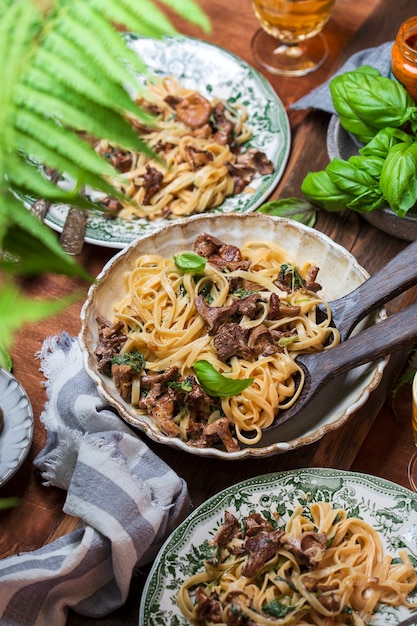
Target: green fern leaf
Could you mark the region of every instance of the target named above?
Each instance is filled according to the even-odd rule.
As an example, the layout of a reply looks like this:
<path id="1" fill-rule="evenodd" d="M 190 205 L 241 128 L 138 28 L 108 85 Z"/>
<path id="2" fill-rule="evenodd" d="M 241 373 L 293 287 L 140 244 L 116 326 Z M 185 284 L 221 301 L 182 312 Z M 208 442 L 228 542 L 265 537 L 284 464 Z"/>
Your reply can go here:
<path id="1" fill-rule="evenodd" d="M 94 116 L 98 106 L 105 116 L 107 112 L 116 116 L 120 116 L 120 109 L 113 107 L 109 107 L 107 103 L 101 104 L 97 98 L 95 100 L 91 98 L 89 92 L 77 91 L 70 88 L 65 84 L 58 81 L 52 76 L 34 67 L 27 71 L 20 83 L 29 87 L 33 90 L 53 95 L 58 99 L 63 99 L 77 108 L 83 110 L 87 110 L 89 115 Z M 146 125 L 152 125 L 153 117 L 141 109 L 136 104 L 132 103 L 134 106 L 134 117 L 142 123 Z M 112 125 L 112 119 L 109 119 L 108 127 Z"/>
<path id="2" fill-rule="evenodd" d="M 33 24 L 37 19 L 37 12 L 32 4 L 24 12 L 20 3 L 14 3 L 5 13 L 4 8 L 0 23 L 0 58 L 5 60 L 1 65 L 0 114 L 1 141 L 0 160 L 0 174 L 2 178 L 7 166 L 7 159 L 5 162 L 5 155 L 14 148 L 14 136 L 13 123 L 14 111 L 12 101 L 13 88 L 17 81 L 23 60 L 27 53 L 27 49 L 31 44 L 31 37 L 33 33 Z"/>
<path id="3" fill-rule="evenodd" d="M 11 154 L 8 170 L 8 175 L 10 186 L 18 197 L 22 197 L 23 201 L 27 203 L 26 196 L 42 197 L 52 202 L 76 205 L 81 208 L 95 210 L 99 209 L 103 210 L 103 207 L 90 200 L 86 195 L 77 193 L 77 191 L 66 189 L 56 185 L 44 176 L 41 169 L 35 165 L 16 158 Z M 109 185 L 105 192 L 114 194 L 113 188 Z M 79 175 L 80 177 L 85 173 L 80 169 Z M 5 215 L 0 211 L 0 225 L 1 223 L 1 216 Z"/>
<path id="4" fill-rule="evenodd" d="M 29 136 L 35 138 L 39 142 L 51 149 L 68 158 L 81 167 L 92 173 L 99 175 L 117 176 L 117 173 L 112 166 L 99 155 L 84 141 L 79 138 L 76 134 L 67 132 L 65 128 L 57 124 L 53 125 L 45 118 L 27 109 L 20 108 L 17 112 L 15 124 L 16 129 Z"/>
<path id="5" fill-rule="evenodd" d="M 75 301 L 75 297 L 72 296 L 60 299 L 46 300 L 36 300 L 23 296 L 12 282 L 8 281 L 0 290 L 0 314 L 2 321 L 0 328 L 0 346 L 7 349 L 11 346 L 11 339 L 13 335 L 23 324 L 36 322 L 46 317 L 57 313 L 62 310 Z"/>
<path id="6" fill-rule="evenodd" d="M 77 264 L 73 257 L 67 255 L 60 246 L 55 233 L 45 226 L 39 219 L 21 205 L 10 193 L 7 199 L 7 208 L 9 223 L 9 229 L 1 243 L 2 249 L 6 249 L 10 253 L 0 257 L 0 267 L 12 273 L 17 272 L 29 275 L 35 274 L 39 271 L 50 271 L 53 266 L 55 273 L 64 273 L 69 276 L 79 276 L 91 283 L 92 278 L 84 269 Z"/>
<path id="7" fill-rule="evenodd" d="M 71 63 L 50 53 L 46 50 L 39 48 L 33 63 L 34 67 L 40 71 L 47 74 L 52 78 L 71 90 L 82 94 L 88 94 L 92 101 L 120 112 L 129 112 L 134 115 L 138 115 L 138 108 L 124 89 L 118 85 L 107 81 L 99 82 L 99 77 L 95 76 L 91 76 L 86 72 L 80 72 L 76 66 L 76 59 Z M 26 77 L 26 73 L 30 73 L 31 69 L 29 66 L 22 78 L 23 82 L 31 82 Z"/>
<path id="8" fill-rule="evenodd" d="M 18 139 L 23 151 L 27 154 L 37 154 L 42 163 L 46 163 L 55 170 L 68 174 L 72 179 L 97 190 L 102 190 L 105 194 L 112 195 L 120 200 L 124 197 L 109 183 L 99 175 L 93 174 L 84 167 L 79 166 L 64 155 L 57 153 L 35 139 L 26 135 L 18 135 Z M 44 186 L 41 181 L 36 178 L 31 178 L 26 171 L 26 178 L 18 178 L 19 172 L 10 166 L 10 176 L 15 185 L 21 185 L 22 189 L 28 193 L 32 193 L 39 197 L 45 197 L 50 200 L 59 201 L 61 197 L 57 191 L 52 195 L 50 189 Z M 76 204 L 76 199 L 71 196 L 68 200 Z M 31 173 L 33 177 L 36 177 L 36 168 L 32 167 L 35 171 Z M 86 206 L 85 200 L 80 206 Z"/>
<path id="9" fill-rule="evenodd" d="M 151 155 L 149 148 L 140 138 L 129 123 L 111 110 L 96 105 L 92 107 L 92 102 L 82 96 L 73 97 L 67 90 L 60 90 L 58 97 L 54 94 L 37 91 L 25 85 L 18 85 L 16 90 L 15 101 L 18 106 L 25 106 L 41 115 L 46 111 L 53 111 L 57 119 L 71 128 L 86 132 L 92 136 L 100 138 L 106 136 L 108 140 L 117 143 L 122 146 Z M 90 111 L 94 111 L 93 116 Z"/>
<path id="10" fill-rule="evenodd" d="M 134 0 L 117 0 L 114 2 L 108 2 L 104 4 L 98 0 L 89 0 L 89 4 L 97 10 L 101 11 L 106 18 L 110 21 L 121 24 L 130 30 L 142 35 L 149 37 L 159 38 L 164 34 L 176 34 L 176 30 L 162 12 L 156 8 L 154 4 L 148 0 L 143 0 L 139 3 Z"/>
<path id="11" fill-rule="evenodd" d="M 67 15 L 65 20 L 57 22 L 55 32 L 70 40 L 78 50 L 77 56 L 71 58 L 70 62 L 79 64 L 80 67 L 89 72 L 91 76 L 99 76 L 101 81 L 106 77 L 111 81 L 122 86 L 129 85 L 137 89 L 138 85 L 137 75 L 132 73 L 119 59 L 126 58 L 126 46 L 120 34 L 110 28 L 102 17 L 93 13 L 86 15 L 87 7 L 82 4 L 73 6 L 82 8 L 76 16 Z M 98 37 L 91 38 L 91 29 L 95 20 L 98 31 Z M 63 50 L 53 45 L 53 52 L 62 56 Z M 145 65 L 141 62 L 140 69 L 142 73 L 146 71 Z M 48 46 L 48 35 L 43 43 Z M 120 57 L 121 53 L 125 56 Z"/>
<path id="12" fill-rule="evenodd" d="M 211 32 L 211 23 L 207 16 L 198 4 L 193 0 L 159 0 L 164 4 L 188 21 L 195 24 L 200 27 L 203 31 L 207 33 Z"/>

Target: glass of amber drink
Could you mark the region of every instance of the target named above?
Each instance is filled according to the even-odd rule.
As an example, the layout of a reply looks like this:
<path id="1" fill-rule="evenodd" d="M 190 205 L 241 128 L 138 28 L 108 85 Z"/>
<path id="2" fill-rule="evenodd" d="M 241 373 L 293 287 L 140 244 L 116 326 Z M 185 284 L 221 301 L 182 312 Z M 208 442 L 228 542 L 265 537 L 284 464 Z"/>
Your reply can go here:
<path id="1" fill-rule="evenodd" d="M 314 71 L 323 64 L 328 54 L 328 46 L 325 38 L 321 31 L 328 20 L 336 0 L 252 0 L 254 12 L 260 23 L 261 27 L 252 38 L 251 46 L 254 57 L 258 63 L 272 73 L 287 76 L 301 76 Z"/>
<path id="2" fill-rule="evenodd" d="M 410 484 L 414 491 L 417 491 L 417 374 L 415 374 L 413 379 L 412 388 L 412 431 L 416 448 L 416 450 L 410 460 L 408 467 L 408 475 Z"/>

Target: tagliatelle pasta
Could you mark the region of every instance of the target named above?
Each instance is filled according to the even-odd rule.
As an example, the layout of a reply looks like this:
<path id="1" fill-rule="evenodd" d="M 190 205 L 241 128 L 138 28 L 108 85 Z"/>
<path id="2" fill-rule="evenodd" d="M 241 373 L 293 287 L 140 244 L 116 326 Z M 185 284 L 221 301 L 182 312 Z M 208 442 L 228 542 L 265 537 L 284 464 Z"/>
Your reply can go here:
<path id="1" fill-rule="evenodd" d="M 236 102 L 232 105 L 215 97 L 209 101 L 198 93 L 183 87 L 176 78 L 168 77 L 161 79 L 154 79 L 146 85 L 146 95 L 138 98 L 138 105 L 154 115 L 154 123 L 151 128 L 136 124 L 138 133 L 161 160 L 152 159 L 144 153 L 124 151 L 106 141 L 99 142 L 95 149 L 110 160 L 123 174 L 123 182 L 114 181 L 115 186 L 121 190 L 128 200 L 121 205 L 109 199 L 103 201 L 117 209 L 117 215 L 125 220 L 135 217 L 154 219 L 162 217 L 182 217 L 202 212 L 221 205 L 226 197 L 239 193 L 245 188 L 250 191 L 248 185 L 256 173 L 266 174 L 273 172 L 273 165 L 262 152 L 250 149 L 241 155 L 241 148 L 251 137 L 246 108 Z"/>
<path id="2" fill-rule="evenodd" d="M 297 505 L 287 524 L 280 524 L 280 519 L 267 519 L 258 513 L 253 513 L 239 522 L 232 514 L 226 512 L 225 521 L 214 538 L 207 537 L 207 557 L 203 570 L 192 575 L 184 581 L 177 595 L 178 606 L 191 625 L 204 626 L 236 624 L 250 626 L 274 625 L 337 626 L 364 626 L 372 621 L 372 615 L 381 604 L 417 608 L 417 603 L 409 601 L 408 597 L 417 587 L 417 574 L 406 551 L 400 548 L 395 558 L 384 551 L 379 535 L 371 525 L 357 517 L 349 517 L 343 508 L 333 508 L 328 502 L 316 502 L 305 508 Z"/>
<path id="3" fill-rule="evenodd" d="M 111 372 L 122 394 L 138 415 L 150 415 L 162 432 L 170 436 L 177 436 L 195 446 L 210 446 L 221 440 L 229 452 L 239 448 L 236 441 L 250 445 L 261 440 L 263 430 L 279 418 L 279 410 L 292 406 L 301 391 L 304 373 L 294 360 L 299 353 L 329 349 L 339 341 L 338 331 L 332 326 L 329 305 L 316 294 L 321 287 L 314 281 L 318 268 L 307 266 L 298 270 L 281 246 L 249 240 L 239 249 L 203 233 L 195 241 L 191 261 L 203 262 L 201 268 L 183 266 L 189 259 L 183 250 L 170 259 L 152 254 L 138 256 L 134 267 L 125 274 L 125 297 L 114 305 L 114 323 L 123 339 L 118 353 L 119 365 L 111 364 Z M 102 330 L 103 343 L 96 352 L 104 372 L 107 351 L 105 337 L 111 332 L 105 324 Z M 142 370 L 136 373 L 128 368 L 128 357 L 139 353 L 143 359 Z M 328 312 L 319 319 L 318 305 Z"/>

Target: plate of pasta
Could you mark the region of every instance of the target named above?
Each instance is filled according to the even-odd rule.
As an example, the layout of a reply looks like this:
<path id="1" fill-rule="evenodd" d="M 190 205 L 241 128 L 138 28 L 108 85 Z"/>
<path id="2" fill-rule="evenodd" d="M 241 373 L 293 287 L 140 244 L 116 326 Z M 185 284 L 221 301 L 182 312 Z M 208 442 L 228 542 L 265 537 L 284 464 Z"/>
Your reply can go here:
<path id="1" fill-rule="evenodd" d="M 135 50 L 148 67 L 149 75 L 144 85 L 144 95 L 135 96 L 143 109 L 154 116 L 154 129 L 137 124 L 137 132 L 161 159 L 163 163 L 131 151 L 123 151 L 106 141 L 96 144 L 96 150 L 108 159 L 123 176 L 124 182 L 116 185 L 130 201 L 123 203 L 87 190 L 92 197 L 104 205 L 104 211 L 90 212 L 87 221 L 85 238 L 87 242 L 107 247 L 122 248 L 138 238 L 149 234 L 173 220 L 208 211 L 219 212 L 250 212 L 260 206 L 278 183 L 285 168 L 290 148 L 290 128 L 285 108 L 276 93 L 263 76 L 241 59 L 214 44 L 187 37 L 166 37 L 158 41 L 126 33 L 127 44 Z M 68 211 L 68 206 L 57 204 L 50 207 L 45 222 L 55 230 L 62 231 Z"/>
<path id="2" fill-rule="evenodd" d="M 177 222 L 133 243 L 110 260 L 91 287 L 81 313 L 80 341 L 86 371 L 96 383 L 99 392 L 127 422 L 158 442 L 195 454 L 232 460 L 277 454 L 311 443 L 342 424 L 364 404 L 381 379 L 387 359 L 356 368 L 335 379 L 296 418 L 280 422 L 280 412 L 293 405 L 302 389 L 303 373 L 295 358 L 303 352 L 329 350 L 339 342 L 339 334 L 332 324 L 329 302 L 353 290 L 368 277 L 350 253 L 319 232 L 294 221 L 255 213 L 196 216 Z M 381 320 L 385 313 L 379 310 L 366 324 Z"/>
<path id="3" fill-rule="evenodd" d="M 417 608 L 417 555 L 415 545 L 407 539 L 417 522 L 417 495 L 398 485 L 373 476 L 340 470 L 313 468 L 259 476 L 225 489 L 197 508 L 169 537 L 156 558 L 145 585 L 139 615 L 139 625 L 168 624 L 179 626 L 233 623 L 227 620 L 234 617 L 233 624 L 277 624 L 321 626 L 325 624 L 359 626 L 394 626 Z"/>

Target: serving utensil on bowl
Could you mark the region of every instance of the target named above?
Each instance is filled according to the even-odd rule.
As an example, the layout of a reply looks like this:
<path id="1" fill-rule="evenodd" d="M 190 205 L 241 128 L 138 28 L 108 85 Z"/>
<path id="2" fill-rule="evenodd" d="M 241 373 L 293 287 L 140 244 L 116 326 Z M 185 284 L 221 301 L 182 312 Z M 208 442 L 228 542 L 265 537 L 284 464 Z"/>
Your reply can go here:
<path id="1" fill-rule="evenodd" d="M 84 243 L 87 218 L 87 211 L 76 207 L 71 206 L 66 217 L 60 237 L 60 242 L 61 246 L 66 253 L 72 255 L 77 255 L 81 253 Z M 44 222 L 46 215 L 52 203 L 44 198 L 39 198 L 30 206 L 30 211 L 36 215 L 40 221 Z M 53 171 L 50 177 L 51 182 L 57 183 L 60 178 L 59 172 Z"/>
<path id="2" fill-rule="evenodd" d="M 296 417 L 312 400 L 323 387 L 337 376 L 355 367 L 384 358 L 388 355 L 406 348 L 414 344 L 417 340 L 417 303 L 365 329 L 328 351 L 301 355 L 296 358 L 296 362 L 304 369 L 305 379 L 300 395 L 292 407 L 281 411 L 278 416 L 277 423 L 281 424 Z"/>
<path id="3" fill-rule="evenodd" d="M 71 206 L 65 221 L 60 237 L 60 243 L 63 250 L 68 254 L 73 255 L 77 255 L 81 253 L 84 244 L 86 223 L 87 221 L 87 210 Z"/>
<path id="4" fill-rule="evenodd" d="M 341 342 L 345 341 L 350 335 L 355 326 L 370 313 L 413 286 L 417 284 L 417 268 L 416 264 L 417 252 L 417 239 L 405 248 L 376 273 L 350 293 L 330 303 L 333 324 L 339 330 Z"/>

